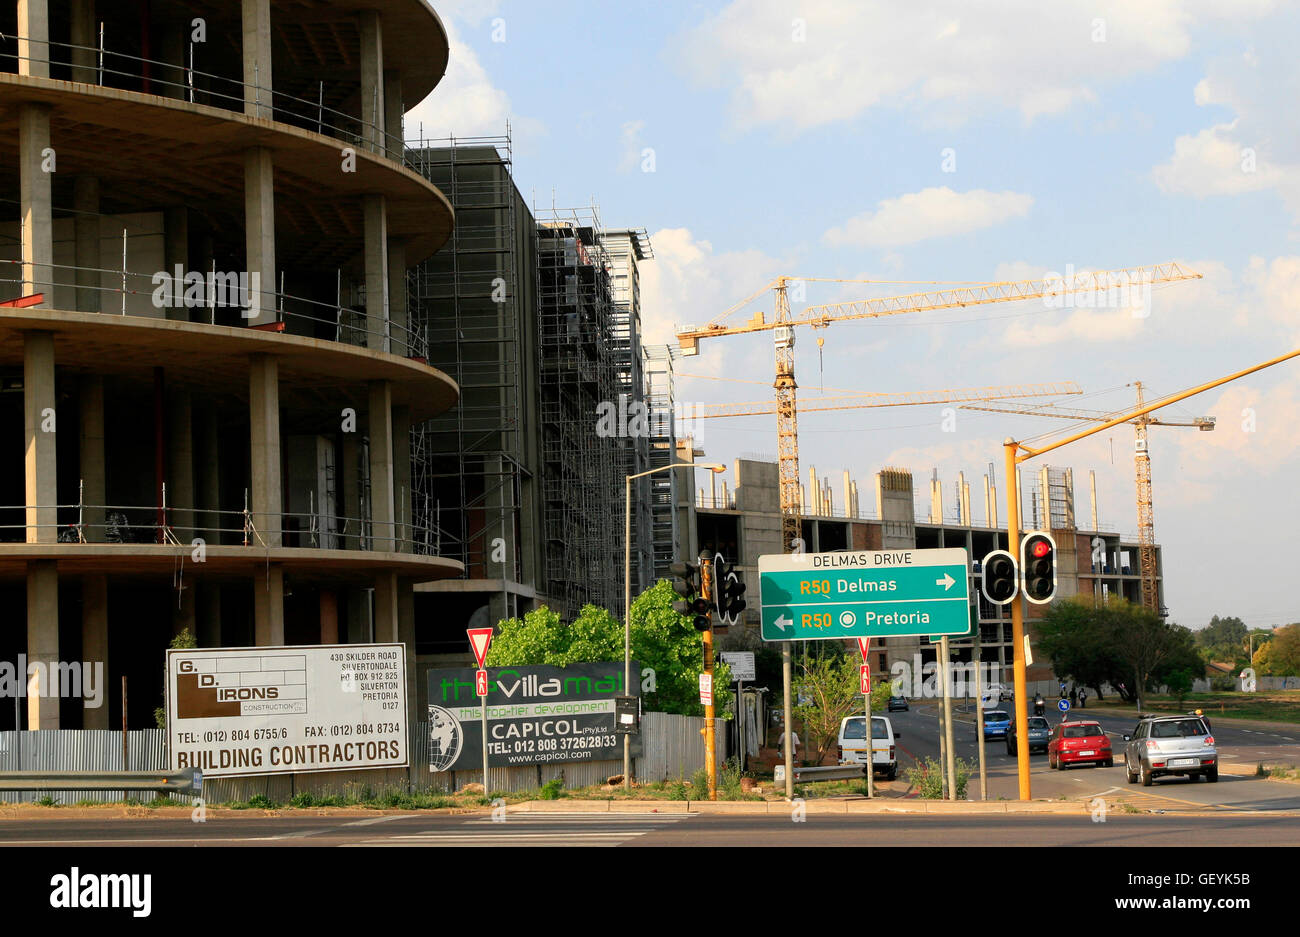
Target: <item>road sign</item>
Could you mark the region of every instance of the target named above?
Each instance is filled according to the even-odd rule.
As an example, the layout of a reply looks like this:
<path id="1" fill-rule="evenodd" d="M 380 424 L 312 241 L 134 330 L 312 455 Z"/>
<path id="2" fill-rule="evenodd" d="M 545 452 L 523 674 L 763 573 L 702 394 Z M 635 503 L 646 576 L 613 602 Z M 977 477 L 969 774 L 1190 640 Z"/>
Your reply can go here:
<path id="1" fill-rule="evenodd" d="M 963 548 L 869 551 L 759 556 L 761 636 L 766 641 L 840 639 L 853 637 L 966 634 L 970 627 L 968 576 L 970 559 Z"/>
<path id="2" fill-rule="evenodd" d="M 740 682 L 753 682 L 756 678 L 755 658 L 753 651 L 743 651 L 739 652 L 722 652 L 719 657 L 730 666 L 732 680 Z"/>
<path id="3" fill-rule="evenodd" d="M 860 693 L 867 696 L 871 691 L 871 676 L 870 667 L 867 663 L 860 665 Z"/>
<path id="4" fill-rule="evenodd" d="M 1060 712 L 1064 714 L 1070 710 L 1071 704 L 1069 700 L 1065 698 L 1058 699 L 1057 707 Z"/>
<path id="5" fill-rule="evenodd" d="M 486 697 L 488 694 L 488 677 L 486 669 L 478 669 L 476 672 L 476 692 L 479 697 Z"/>
<path id="6" fill-rule="evenodd" d="M 493 628 L 479 628 L 467 629 L 467 634 L 479 668 L 483 668 L 487 652 L 493 636 Z"/>
<path id="7" fill-rule="evenodd" d="M 858 637 L 857 641 L 863 661 L 867 662 L 870 646 L 870 637 Z"/>
<path id="8" fill-rule="evenodd" d="M 708 673 L 701 673 L 699 676 L 699 683 L 700 701 L 701 705 L 707 706 L 712 705 L 713 701 L 712 690 L 712 674 Z"/>

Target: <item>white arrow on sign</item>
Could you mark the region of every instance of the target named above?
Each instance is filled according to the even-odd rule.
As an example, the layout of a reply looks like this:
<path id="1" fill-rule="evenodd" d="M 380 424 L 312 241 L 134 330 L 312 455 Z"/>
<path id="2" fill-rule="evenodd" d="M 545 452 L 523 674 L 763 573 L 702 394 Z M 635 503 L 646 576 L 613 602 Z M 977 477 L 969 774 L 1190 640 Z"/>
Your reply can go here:
<path id="1" fill-rule="evenodd" d="M 945 572 L 944 577 L 941 579 L 936 580 L 936 585 L 942 585 L 946 592 L 956 582 L 949 574 Z"/>
<path id="2" fill-rule="evenodd" d="M 793 619 L 781 615 L 775 620 L 774 625 L 783 631 L 788 627 L 793 627 Z"/>

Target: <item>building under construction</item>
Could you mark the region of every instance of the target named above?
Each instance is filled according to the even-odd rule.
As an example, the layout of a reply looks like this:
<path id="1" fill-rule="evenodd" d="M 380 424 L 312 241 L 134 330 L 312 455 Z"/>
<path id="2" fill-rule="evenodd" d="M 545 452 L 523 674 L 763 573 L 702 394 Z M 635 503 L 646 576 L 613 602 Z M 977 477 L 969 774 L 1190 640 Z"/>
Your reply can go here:
<path id="1" fill-rule="evenodd" d="M 659 419 L 648 420 L 646 351 L 641 342 L 638 264 L 652 256 L 649 239 L 641 229 L 604 230 L 596 209 L 531 211 L 513 181 L 510 138 L 438 141 L 412 150 L 413 165 L 447 195 L 457 215 L 448 246 L 411 273 L 412 319 L 427 328 L 430 363 L 445 371 L 461 388 L 460 405 L 413 430 L 412 514 L 442 538 L 437 549 L 465 565 L 464 577 L 417 585 L 417 616 L 422 623 L 419 654 L 464 656 L 466 626 L 491 624 L 545 603 L 569 620 L 587 603 L 621 609 L 623 581 L 624 478 L 652 467 L 652 453 L 673 452 L 671 370 L 655 365 L 653 402 Z M 664 494 L 646 478 L 633 483 L 633 592 L 639 591 L 675 560 L 672 511 L 652 508 L 655 496 L 670 505 L 676 489 Z"/>

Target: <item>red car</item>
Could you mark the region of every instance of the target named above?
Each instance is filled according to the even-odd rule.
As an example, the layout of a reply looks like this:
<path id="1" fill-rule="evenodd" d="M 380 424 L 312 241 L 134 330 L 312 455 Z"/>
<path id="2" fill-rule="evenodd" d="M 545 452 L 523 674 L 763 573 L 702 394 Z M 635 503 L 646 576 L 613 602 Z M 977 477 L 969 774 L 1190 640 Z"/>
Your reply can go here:
<path id="1" fill-rule="evenodd" d="M 1098 723 L 1093 721 L 1074 720 L 1061 722 L 1053 730 L 1049 738 L 1048 749 L 1049 768 L 1064 770 L 1068 765 L 1089 763 L 1111 768 L 1114 763 L 1110 740 Z"/>

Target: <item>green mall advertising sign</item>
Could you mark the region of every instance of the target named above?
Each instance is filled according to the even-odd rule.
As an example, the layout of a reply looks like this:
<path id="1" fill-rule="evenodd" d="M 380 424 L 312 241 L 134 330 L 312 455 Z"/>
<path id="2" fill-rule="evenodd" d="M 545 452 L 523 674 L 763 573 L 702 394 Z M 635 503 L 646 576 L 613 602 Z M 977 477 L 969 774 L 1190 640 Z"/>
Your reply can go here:
<path id="1" fill-rule="evenodd" d="M 859 637 L 966 634 L 970 628 L 968 581 L 970 560 L 964 548 L 860 551 L 759 556 L 761 636 L 766 641 L 835 639 Z"/>

